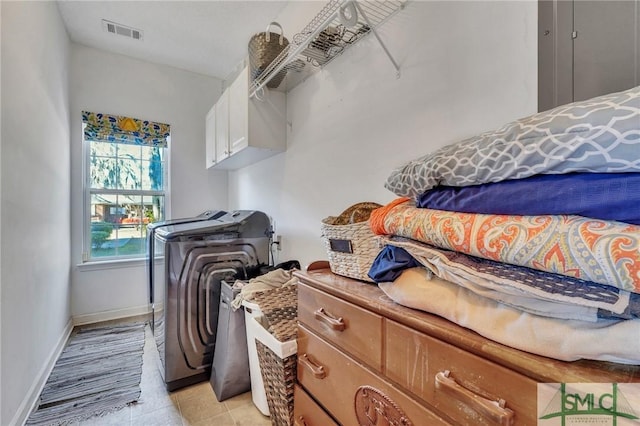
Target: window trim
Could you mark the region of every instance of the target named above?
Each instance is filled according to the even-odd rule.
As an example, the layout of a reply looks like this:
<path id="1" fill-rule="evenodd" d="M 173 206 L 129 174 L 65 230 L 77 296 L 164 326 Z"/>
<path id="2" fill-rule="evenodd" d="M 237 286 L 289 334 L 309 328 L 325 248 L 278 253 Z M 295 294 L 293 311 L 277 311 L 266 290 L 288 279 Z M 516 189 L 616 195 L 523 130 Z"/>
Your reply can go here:
<path id="1" fill-rule="evenodd" d="M 170 218 L 170 182 L 169 175 L 171 136 L 167 136 L 167 146 L 160 149 L 164 149 L 163 164 L 163 176 L 164 190 L 128 190 L 106 189 L 92 189 L 90 179 L 91 150 L 89 144 L 93 141 L 85 139 L 84 129 L 87 123 L 82 123 L 81 137 L 83 156 L 82 179 L 83 190 L 82 243 L 81 257 L 79 265 L 80 270 L 87 270 L 110 269 L 116 267 L 127 267 L 138 266 L 136 263 L 146 261 L 146 253 L 139 255 L 130 255 L 110 256 L 102 258 L 98 257 L 91 257 L 91 197 L 93 193 L 125 194 L 130 193 L 140 196 L 147 196 L 160 195 L 164 197 L 164 219 Z"/>

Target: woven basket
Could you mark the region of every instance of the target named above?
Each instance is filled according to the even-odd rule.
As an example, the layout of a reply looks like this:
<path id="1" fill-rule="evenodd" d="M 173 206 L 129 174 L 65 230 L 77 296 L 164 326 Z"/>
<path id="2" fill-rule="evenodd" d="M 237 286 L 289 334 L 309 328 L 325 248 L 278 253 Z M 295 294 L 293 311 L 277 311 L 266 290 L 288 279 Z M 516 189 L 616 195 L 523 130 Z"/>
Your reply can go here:
<path id="1" fill-rule="evenodd" d="M 265 32 L 258 33 L 252 36 L 249 42 L 248 47 L 251 76 L 252 81 L 258 78 L 265 70 L 288 45 L 289 41 L 284 37 L 282 28 L 277 22 L 271 22 L 267 27 Z M 283 69 L 270 79 L 266 86 L 273 89 L 279 86 L 286 75 L 288 69 Z M 280 29 L 280 33 L 270 32 L 270 26 L 274 26 Z"/>
<path id="2" fill-rule="evenodd" d="M 256 345 L 259 362 L 270 414 L 272 425 L 277 426 L 288 426 L 293 425 L 294 391 L 294 386 L 296 378 L 297 355 L 292 355 L 283 359 L 278 357 L 274 352 L 265 345 L 256 339 Z"/>
<path id="3" fill-rule="evenodd" d="M 297 338 L 297 285 L 289 285 L 255 294 L 253 301 L 259 306 L 260 310 L 267 321 L 266 328 L 278 341 L 283 342 Z"/>
<path id="4" fill-rule="evenodd" d="M 269 409 L 272 425 L 277 426 L 293 426 L 294 390 L 294 385 L 296 378 L 297 354 L 281 358 L 263 343 L 256 339 L 256 345 L 260 367 Z M 280 343 L 296 339 L 297 335 L 297 285 L 290 285 L 256 294 L 254 301 L 258 305 L 266 320 L 267 329 Z"/>
<path id="5" fill-rule="evenodd" d="M 377 238 L 370 229 L 369 218 L 373 210 L 382 206 L 376 203 L 362 202 L 350 207 L 337 217 L 328 217 L 323 220 L 321 228 L 323 241 L 328 254 L 329 262 L 331 271 L 336 274 L 368 282 L 373 282 L 368 276 L 369 269 L 381 249 Z"/>

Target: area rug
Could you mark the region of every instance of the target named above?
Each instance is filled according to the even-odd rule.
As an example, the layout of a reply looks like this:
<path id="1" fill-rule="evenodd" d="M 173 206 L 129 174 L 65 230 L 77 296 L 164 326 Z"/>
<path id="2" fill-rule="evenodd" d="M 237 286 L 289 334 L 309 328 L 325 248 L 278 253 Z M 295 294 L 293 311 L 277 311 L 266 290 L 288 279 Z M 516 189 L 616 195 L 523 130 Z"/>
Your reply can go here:
<path id="1" fill-rule="evenodd" d="M 40 396 L 38 406 L 32 413 L 26 423 L 28 425 L 63 425 L 116 411 L 138 400 L 140 393 L 140 382 L 142 371 L 145 323 L 137 323 L 96 328 L 85 328 L 73 332 L 71 337 L 56 363 Z"/>

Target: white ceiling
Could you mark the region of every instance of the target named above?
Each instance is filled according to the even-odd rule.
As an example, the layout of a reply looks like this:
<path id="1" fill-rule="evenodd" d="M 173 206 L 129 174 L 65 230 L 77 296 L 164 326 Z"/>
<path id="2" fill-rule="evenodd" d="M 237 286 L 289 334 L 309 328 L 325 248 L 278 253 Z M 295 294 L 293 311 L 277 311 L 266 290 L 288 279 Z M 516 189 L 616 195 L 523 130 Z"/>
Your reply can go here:
<path id="1" fill-rule="evenodd" d="M 224 80 L 247 55 L 247 45 L 252 35 L 265 30 L 267 26 L 287 4 L 287 1 L 221 1 L 217 0 L 199 1 L 74 1 L 58 0 L 58 6 L 72 41 L 91 47 L 140 59 L 149 62 L 169 65 L 186 70 L 219 78 Z M 143 31 L 142 41 L 106 32 L 103 28 L 102 19 Z"/>

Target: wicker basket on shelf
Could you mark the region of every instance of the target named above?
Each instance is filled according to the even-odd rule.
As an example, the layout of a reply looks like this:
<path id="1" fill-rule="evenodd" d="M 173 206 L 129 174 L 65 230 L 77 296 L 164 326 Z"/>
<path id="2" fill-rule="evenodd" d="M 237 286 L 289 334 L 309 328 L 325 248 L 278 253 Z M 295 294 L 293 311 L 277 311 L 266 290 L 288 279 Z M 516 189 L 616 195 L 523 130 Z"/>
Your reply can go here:
<path id="1" fill-rule="evenodd" d="M 341 215 L 336 217 L 332 216 L 323 219 L 321 228 L 323 241 L 328 254 L 331 271 L 336 274 L 369 282 L 373 282 L 368 276 L 369 269 L 381 249 L 375 236 L 371 230 L 369 223 L 369 218 L 372 211 L 383 206 L 372 202 L 361 202 L 353 205 L 344 211 Z"/>
<path id="2" fill-rule="evenodd" d="M 254 80 L 259 77 L 290 43 L 284 36 L 282 27 L 276 22 L 271 22 L 267 27 L 265 32 L 258 33 L 251 37 L 248 46 L 249 57 L 251 73 L 251 79 Z M 270 79 L 266 86 L 273 89 L 278 87 L 286 76 L 287 70 L 283 69 Z M 279 29 L 279 33 L 269 31 L 272 26 Z"/>

